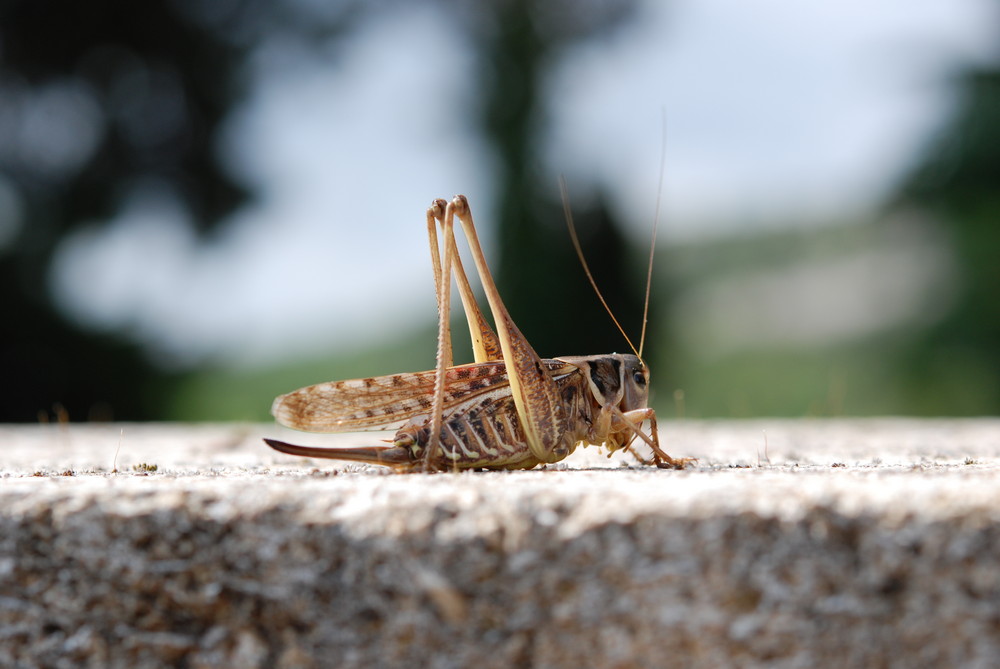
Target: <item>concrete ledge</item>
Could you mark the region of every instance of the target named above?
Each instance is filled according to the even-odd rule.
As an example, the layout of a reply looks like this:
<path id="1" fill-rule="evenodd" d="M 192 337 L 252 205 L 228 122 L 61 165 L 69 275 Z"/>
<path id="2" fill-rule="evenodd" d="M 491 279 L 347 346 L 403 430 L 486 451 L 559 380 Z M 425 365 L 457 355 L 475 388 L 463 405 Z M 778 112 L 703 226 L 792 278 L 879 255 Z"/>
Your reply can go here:
<path id="1" fill-rule="evenodd" d="M 260 435 L 289 436 L 269 426 L 126 426 L 115 474 L 110 472 L 121 426 L 38 426 L 0 429 L 0 666 L 481 667 L 540 666 L 992 666 L 1000 653 L 1000 420 L 886 421 L 666 422 L 661 428 L 671 454 L 700 456 L 699 468 L 681 472 L 629 468 L 585 450 L 562 467 L 530 472 L 392 476 L 272 455 L 258 440 Z"/>

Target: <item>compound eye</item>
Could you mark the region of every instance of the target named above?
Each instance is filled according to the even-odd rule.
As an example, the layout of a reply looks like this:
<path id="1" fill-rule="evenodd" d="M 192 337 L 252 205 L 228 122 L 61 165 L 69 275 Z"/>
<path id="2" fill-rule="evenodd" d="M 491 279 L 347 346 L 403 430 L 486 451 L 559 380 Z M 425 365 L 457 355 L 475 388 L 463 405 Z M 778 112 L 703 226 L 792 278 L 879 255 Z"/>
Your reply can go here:
<path id="1" fill-rule="evenodd" d="M 633 379 L 636 384 L 642 386 L 646 385 L 646 379 L 644 375 L 640 371 L 636 371 L 633 375 Z"/>

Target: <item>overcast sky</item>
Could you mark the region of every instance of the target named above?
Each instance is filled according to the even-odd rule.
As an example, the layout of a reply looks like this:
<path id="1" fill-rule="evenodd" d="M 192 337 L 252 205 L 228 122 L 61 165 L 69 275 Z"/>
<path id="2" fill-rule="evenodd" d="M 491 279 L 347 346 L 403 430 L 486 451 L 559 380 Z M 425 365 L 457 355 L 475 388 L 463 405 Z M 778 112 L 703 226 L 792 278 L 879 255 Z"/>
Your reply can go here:
<path id="1" fill-rule="evenodd" d="M 75 317 L 96 327 L 130 330 L 164 360 L 193 361 L 208 357 L 263 364 L 336 346 L 344 348 L 392 336 L 391 323 L 430 322 L 435 310 L 422 214 L 431 199 L 465 192 L 486 230 L 493 197 L 487 152 L 461 115 L 468 107 L 471 58 L 456 40 L 428 41 L 446 19 L 427 6 L 383 14 L 345 42 L 335 66 L 276 47 L 265 50 L 254 60 L 255 93 L 230 121 L 222 151 L 232 170 L 261 194 L 254 204 L 237 213 L 212 245 L 204 246 L 186 231 L 184 213 L 154 186 L 134 192 L 110 227 L 70 238 L 60 252 L 52 283 L 61 304 Z M 957 64 L 991 58 L 998 3 L 981 0 L 843 0 L 835 4 L 788 1 L 679 0 L 647 3 L 643 18 L 614 39 L 572 51 L 546 82 L 553 128 L 544 153 L 553 176 L 564 173 L 572 184 L 602 183 L 635 226 L 649 226 L 655 206 L 661 150 L 661 115 L 667 115 L 663 238 L 673 239 L 855 215 L 878 203 L 949 108 L 946 76 Z"/>

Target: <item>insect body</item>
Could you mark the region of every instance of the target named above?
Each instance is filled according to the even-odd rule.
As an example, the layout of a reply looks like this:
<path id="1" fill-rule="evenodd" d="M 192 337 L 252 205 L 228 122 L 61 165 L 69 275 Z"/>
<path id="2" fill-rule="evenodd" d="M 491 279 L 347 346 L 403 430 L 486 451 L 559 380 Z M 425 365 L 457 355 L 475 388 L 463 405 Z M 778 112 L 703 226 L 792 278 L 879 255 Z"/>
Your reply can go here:
<path id="1" fill-rule="evenodd" d="M 450 204 L 438 199 L 426 213 L 439 312 L 438 364 L 436 370 L 317 384 L 277 397 L 271 410 L 278 422 L 292 428 L 314 432 L 344 432 L 398 428 L 391 445 L 354 448 L 315 448 L 264 439 L 272 448 L 288 454 L 338 459 L 390 466 L 400 471 L 462 469 L 523 469 L 564 459 L 580 444 L 602 445 L 610 451 L 629 449 L 637 436 L 651 446 L 653 457 L 644 463 L 681 469 L 689 460 L 671 458 L 659 448 L 655 411 L 647 407 L 649 370 L 638 355 L 618 354 L 541 359 L 518 330 L 500 298 L 482 252 L 465 196 L 457 196 Z M 451 278 L 453 271 L 468 321 L 476 363 L 453 366 L 449 323 Z M 494 333 L 477 305 L 457 251 L 452 227 L 456 216 L 464 229 L 497 327 Z M 441 224 L 444 247 L 438 244 L 437 224 Z M 649 437 L 640 428 L 647 420 L 651 426 Z"/>

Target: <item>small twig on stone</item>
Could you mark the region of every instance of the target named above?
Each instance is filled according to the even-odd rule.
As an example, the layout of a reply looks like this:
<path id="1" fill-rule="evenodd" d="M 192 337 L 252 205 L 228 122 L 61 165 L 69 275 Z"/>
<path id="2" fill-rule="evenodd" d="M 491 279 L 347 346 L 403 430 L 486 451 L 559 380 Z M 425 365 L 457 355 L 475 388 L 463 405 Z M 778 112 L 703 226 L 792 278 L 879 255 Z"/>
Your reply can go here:
<path id="1" fill-rule="evenodd" d="M 763 430 L 764 442 L 764 458 L 765 462 L 769 465 L 771 464 L 769 459 L 768 452 L 768 443 L 766 430 Z M 760 452 L 758 448 L 757 455 L 757 466 L 760 467 L 761 465 Z"/>
<path id="2" fill-rule="evenodd" d="M 113 461 L 113 468 L 111 473 L 118 473 L 117 466 L 117 460 L 118 454 L 120 449 L 124 431 L 124 428 L 121 428 L 121 430 L 118 443 Z"/>

